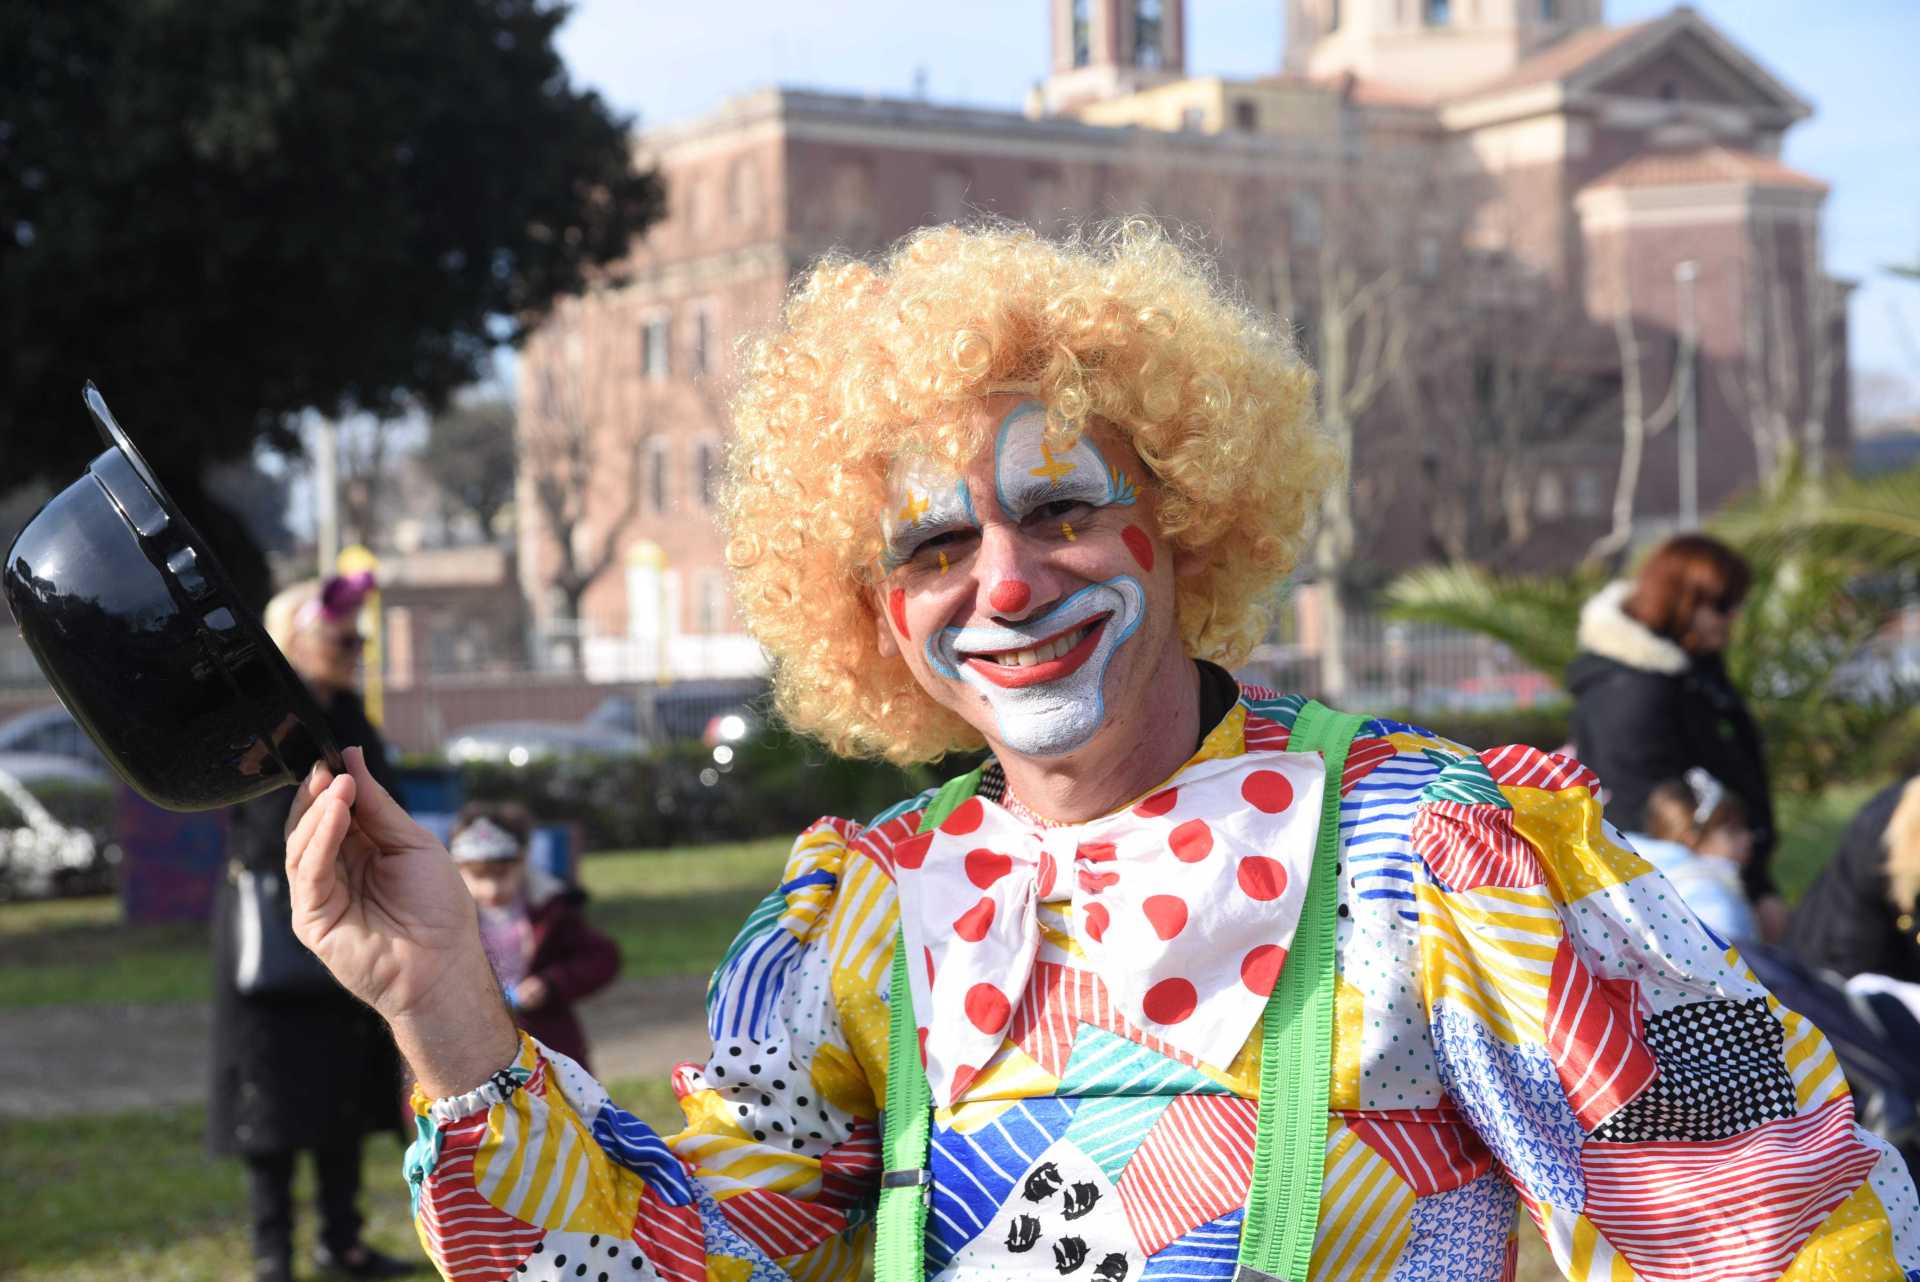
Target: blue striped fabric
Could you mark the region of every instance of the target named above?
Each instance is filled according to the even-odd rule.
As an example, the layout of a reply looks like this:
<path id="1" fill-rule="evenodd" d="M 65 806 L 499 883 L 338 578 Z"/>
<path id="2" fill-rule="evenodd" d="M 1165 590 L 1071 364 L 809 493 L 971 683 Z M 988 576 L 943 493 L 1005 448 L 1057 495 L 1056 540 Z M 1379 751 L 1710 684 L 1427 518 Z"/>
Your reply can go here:
<path id="1" fill-rule="evenodd" d="M 1234 1274 L 1244 1208 L 1236 1208 L 1219 1218 L 1193 1228 L 1149 1259 L 1141 1275 L 1141 1282 L 1221 1282 Z"/>
<path id="2" fill-rule="evenodd" d="M 1420 757 L 1402 755 L 1383 762 L 1362 778 L 1342 800 L 1340 825 L 1343 836 L 1342 856 L 1349 869 L 1349 879 L 1358 900 L 1390 901 L 1403 920 L 1417 922 L 1415 885 L 1420 864 L 1410 842 L 1411 827 L 1424 787 L 1440 772 L 1437 764 Z"/>
<path id="3" fill-rule="evenodd" d="M 776 925 L 765 930 L 759 938 L 743 946 L 723 967 L 710 991 L 709 1032 L 714 1039 L 743 1038 L 759 1041 L 767 1040 L 775 1034 L 774 1019 L 790 965 L 800 954 L 805 944 Z"/>
<path id="4" fill-rule="evenodd" d="M 667 1205 L 684 1206 L 693 1200 L 693 1188 L 682 1164 L 670 1152 L 664 1142 L 650 1126 L 617 1105 L 609 1103 L 601 1106 L 590 1131 L 602 1150 L 615 1161 L 641 1175 Z"/>
<path id="5" fill-rule="evenodd" d="M 1075 1101 L 1047 1098 L 1022 1101 L 979 1130 L 964 1135 L 937 1127 L 929 1145 L 929 1165 L 934 1181 L 926 1232 L 926 1253 L 928 1277 L 945 1267 L 962 1246 L 982 1232 L 1021 1178 L 1045 1150 L 1066 1132 L 1073 1118 Z"/>

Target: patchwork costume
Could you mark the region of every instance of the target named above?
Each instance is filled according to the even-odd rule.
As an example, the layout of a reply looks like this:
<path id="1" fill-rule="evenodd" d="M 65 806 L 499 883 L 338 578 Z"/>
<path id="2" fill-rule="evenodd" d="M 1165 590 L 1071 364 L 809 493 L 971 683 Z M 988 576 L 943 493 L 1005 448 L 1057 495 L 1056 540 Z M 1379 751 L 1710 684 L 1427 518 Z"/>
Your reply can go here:
<path id="1" fill-rule="evenodd" d="M 1511 1276 L 1516 1203 L 1542 1230 L 1562 1271 L 1574 1279 L 1920 1279 L 1920 1205 L 1901 1159 L 1854 1123 L 1848 1088 L 1823 1037 L 1764 991 L 1731 948 L 1702 929 L 1667 883 L 1604 823 L 1598 782 L 1578 764 L 1519 746 L 1477 753 L 1394 721 L 1366 721 L 1334 781 L 1316 754 L 1288 750 L 1302 700 L 1246 687 L 1191 760 L 1158 788 L 1111 815 L 1071 827 L 1035 827 L 981 794 L 923 826 L 931 793 L 861 824 L 824 819 L 798 837 L 781 881 L 733 943 L 708 992 L 712 1057 L 675 1074 L 687 1128 L 665 1139 L 623 1110 L 577 1065 L 524 1036 L 516 1064 L 462 1102 L 415 1100 L 420 1136 L 408 1158 L 420 1236 L 448 1278 L 816 1282 L 860 1276 L 879 1186 L 896 942 L 900 938 L 932 1104 L 924 1244 L 927 1278 L 1029 1277 L 1087 1282 L 1199 1282 L 1233 1276 L 1255 1157 L 1263 1015 L 1302 922 L 1324 789 L 1337 786 L 1336 977 L 1322 1191 L 1308 1277 L 1430 1282 Z"/>

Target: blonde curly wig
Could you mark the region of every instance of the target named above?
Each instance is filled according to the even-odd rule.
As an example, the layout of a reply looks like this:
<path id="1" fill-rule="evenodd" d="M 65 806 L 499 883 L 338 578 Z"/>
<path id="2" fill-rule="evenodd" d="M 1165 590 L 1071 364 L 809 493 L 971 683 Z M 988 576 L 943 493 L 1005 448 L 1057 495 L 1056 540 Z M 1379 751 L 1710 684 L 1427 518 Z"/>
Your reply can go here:
<path id="1" fill-rule="evenodd" d="M 1294 566 L 1323 492 L 1344 479 L 1345 459 L 1317 423 L 1313 377 L 1287 335 L 1223 288 L 1209 263 L 1150 224 L 1133 220 L 1050 241 L 1022 227 L 932 227 L 905 238 L 878 265 L 828 256 L 795 282 L 778 329 L 746 345 L 723 499 L 728 561 L 746 623 L 774 659 L 776 706 L 789 723 L 845 756 L 879 756 L 903 765 L 982 745 L 978 732 L 923 693 L 903 660 L 880 658 L 875 627 L 887 470 L 899 455 L 920 450 L 959 469 L 990 442 L 970 410 L 988 392 L 1017 385 L 1047 404 L 1056 446 L 1074 439 L 1093 417 L 1113 425 L 1158 480 L 1157 527 L 1174 546 L 1205 553 L 1206 570 L 1178 580 L 1178 625 L 1188 653 L 1232 665 L 1263 636 L 1270 589 Z"/>

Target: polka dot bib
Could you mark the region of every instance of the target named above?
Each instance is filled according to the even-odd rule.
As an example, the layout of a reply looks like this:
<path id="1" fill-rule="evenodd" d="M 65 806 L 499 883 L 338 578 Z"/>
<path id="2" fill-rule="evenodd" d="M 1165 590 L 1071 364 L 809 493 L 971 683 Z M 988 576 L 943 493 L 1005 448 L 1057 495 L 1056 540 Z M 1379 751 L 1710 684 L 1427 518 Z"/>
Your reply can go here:
<path id="1" fill-rule="evenodd" d="M 1028 981 L 1040 943 L 1039 903 L 1070 899 L 1073 942 L 1104 982 L 1118 1010 L 1139 1028 L 1203 1062 L 1224 1068 L 1240 1050 L 1264 1009 L 1292 942 L 1312 864 L 1324 784 L 1323 759 L 1316 753 L 1254 753 L 1196 763 L 1133 807 L 1078 826 L 1037 827 L 978 795 L 965 801 L 936 829 L 902 840 L 891 851 L 916 1012 L 929 1083 L 936 1102 L 953 1104 L 1000 1046 Z"/>

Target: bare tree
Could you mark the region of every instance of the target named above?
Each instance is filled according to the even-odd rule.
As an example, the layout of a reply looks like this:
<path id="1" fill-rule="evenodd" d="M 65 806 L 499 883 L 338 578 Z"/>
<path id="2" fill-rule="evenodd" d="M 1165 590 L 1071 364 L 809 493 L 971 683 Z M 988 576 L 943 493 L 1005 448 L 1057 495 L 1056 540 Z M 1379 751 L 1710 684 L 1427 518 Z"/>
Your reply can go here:
<path id="1" fill-rule="evenodd" d="M 1698 395 L 1692 386 L 1697 360 L 1697 341 L 1690 326 L 1683 328 L 1666 396 L 1650 413 L 1646 408 L 1645 371 L 1642 344 L 1636 328 L 1629 267 L 1623 245 L 1615 269 L 1610 301 L 1610 321 L 1618 354 L 1621 383 L 1620 412 L 1621 452 L 1616 474 L 1609 529 L 1588 549 L 1588 561 L 1607 561 L 1619 556 L 1631 545 L 1635 529 L 1636 503 L 1646 444 L 1675 421 L 1683 398 Z"/>
<path id="2" fill-rule="evenodd" d="M 418 463 L 452 507 L 471 516 L 484 537 L 492 538 L 499 515 L 513 501 L 517 455 L 514 406 L 496 396 L 453 404 L 430 420 Z"/>
<path id="3" fill-rule="evenodd" d="M 554 547 L 555 567 L 547 579 L 560 598 L 566 660 L 572 666 L 580 662 L 578 633 L 585 592 L 620 560 L 628 530 L 641 511 L 644 449 L 653 427 L 633 352 L 621 352 L 621 327 L 601 300 L 591 296 L 561 304 L 541 331 L 529 361 L 532 393 L 520 436 L 520 471 L 530 501 Z"/>

